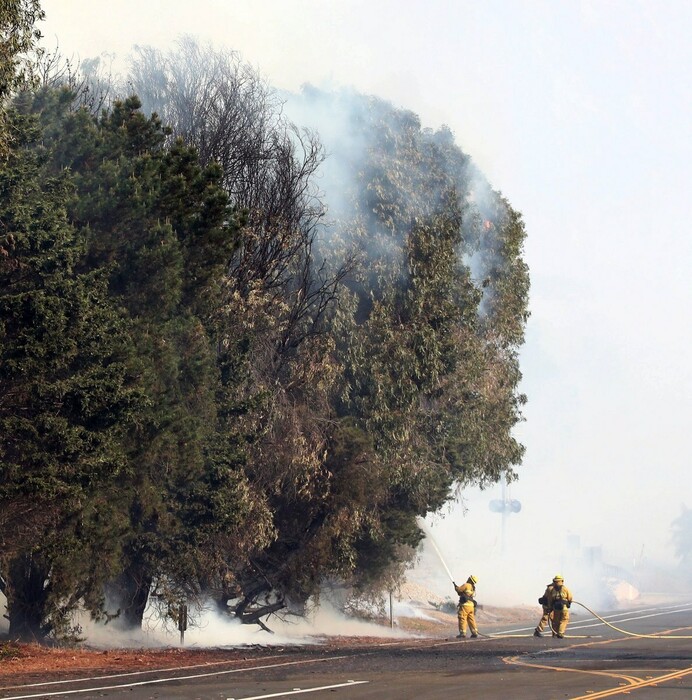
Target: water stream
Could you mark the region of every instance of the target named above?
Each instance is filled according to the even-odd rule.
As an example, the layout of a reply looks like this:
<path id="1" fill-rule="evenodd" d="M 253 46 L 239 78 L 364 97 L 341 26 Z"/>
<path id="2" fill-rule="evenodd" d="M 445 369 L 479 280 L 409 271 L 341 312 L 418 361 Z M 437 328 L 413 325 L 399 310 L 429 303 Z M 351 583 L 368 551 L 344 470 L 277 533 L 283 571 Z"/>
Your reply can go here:
<path id="1" fill-rule="evenodd" d="M 426 535 L 426 539 L 432 546 L 449 577 L 450 581 L 454 582 L 454 579 L 434 538 L 431 531 L 422 518 L 418 518 L 418 523 L 419 525 Z"/>

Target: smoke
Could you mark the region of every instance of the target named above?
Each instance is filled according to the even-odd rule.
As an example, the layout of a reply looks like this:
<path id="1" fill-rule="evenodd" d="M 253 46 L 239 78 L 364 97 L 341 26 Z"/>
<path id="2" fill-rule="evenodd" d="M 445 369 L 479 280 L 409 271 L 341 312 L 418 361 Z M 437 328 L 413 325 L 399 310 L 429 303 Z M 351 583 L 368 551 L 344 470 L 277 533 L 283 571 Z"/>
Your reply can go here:
<path id="1" fill-rule="evenodd" d="M 369 144 L 368 133 L 357 128 L 354 118 L 358 96 L 351 90 L 344 89 L 337 92 L 324 92 L 310 86 L 305 86 L 300 94 L 279 93 L 283 100 L 285 115 L 300 128 L 316 132 L 325 149 L 326 160 L 320 166 L 316 183 L 326 202 L 328 214 L 327 235 L 329 229 L 337 221 L 350 219 L 352 215 L 352 199 L 355 182 L 354 177 L 364 163 Z"/>
<path id="2" fill-rule="evenodd" d="M 104 8 L 92 2 L 51 3 L 61 10 L 47 14 L 61 37 L 91 51 L 126 47 L 133 39 L 130 17 L 148 15 L 136 24 L 137 42 L 202 28 L 224 42 L 231 25 L 249 30 L 236 32 L 236 45 L 289 87 L 330 74 L 420 107 L 451 122 L 468 147 L 525 214 L 529 232 L 527 258 L 532 274 L 532 312 L 522 357 L 527 424 L 521 438 L 528 451 L 515 492 L 524 507 L 507 517 L 505 551 L 501 554 L 501 516 L 487 509 L 492 492 L 468 491 L 465 505 L 455 503 L 444 517 L 430 518 L 432 532 L 455 577 L 478 575 L 480 600 L 534 602 L 554 573 L 562 572 L 578 600 L 603 586 L 587 552 L 601 551 L 600 566 L 616 566 L 634 574 L 643 591 L 669 591 L 678 582 L 669 531 L 678 503 L 692 488 L 686 450 L 691 378 L 687 353 L 692 325 L 683 322 L 691 303 L 688 267 L 691 240 L 686 231 L 690 200 L 683 189 L 688 181 L 689 101 L 678 67 L 689 62 L 689 3 L 628 6 L 626 27 L 621 20 L 625 3 L 562 4 L 547 13 L 543 3 L 523 4 L 498 15 L 493 4 L 476 3 L 473 18 L 462 3 L 400 6 L 398 26 L 421 47 L 435 46 L 435 51 L 415 50 L 392 30 L 389 8 L 373 6 L 366 24 L 347 11 L 327 33 L 321 12 L 299 13 L 287 3 L 248 3 L 245 12 L 233 3 L 213 3 L 229 14 L 212 16 L 199 9 L 147 14 L 145 5 L 111 17 L 109 46 L 103 47 L 104 33 L 83 31 L 84 25 L 103 25 Z M 328 130 L 330 120 L 295 118 L 298 123 L 318 125 L 332 156 L 327 159 L 322 183 L 333 217 L 344 209 L 348 148 L 340 155 Z M 445 596 L 452 588 L 435 554 L 423 547 L 432 582 Z M 267 26 L 300 38 L 289 52 L 266 31 Z M 465 258 L 475 280 L 484 280 L 486 266 L 478 254 Z M 329 114 L 336 137 L 345 132 L 343 114 Z M 353 160 L 359 161 L 366 143 L 354 139 Z M 585 41 L 593 50 L 592 60 L 583 61 Z M 447 42 L 439 26 L 455 27 Z M 624 104 L 636 105 L 622 121 Z M 632 167 L 635 152 L 645 167 Z"/>
<path id="3" fill-rule="evenodd" d="M 548 494 L 531 498 L 528 489 L 523 489 L 520 482 L 515 482 L 502 493 L 500 485 L 484 490 L 476 488 L 465 491 L 463 500 L 451 504 L 442 512 L 428 517 L 423 525 L 426 537 L 422 544 L 419 563 L 407 576 L 437 595 L 454 600 L 455 594 L 448 572 L 459 585 L 471 575 L 477 576 L 477 598 L 479 603 L 502 607 L 523 605 L 538 606 L 537 600 L 556 574 L 560 574 L 576 600 L 595 610 L 610 610 L 661 599 L 675 600 L 689 592 L 671 564 L 649 559 L 639 543 L 632 543 L 632 549 L 623 550 L 609 541 L 609 532 L 602 527 L 602 538 L 594 539 L 582 535 L 578 528 L 584 518 L 572 522 L 564 519 L 551 502 Z M 503 497 L 521 502 L 520 512 L 497 513 L 489 509 L 490 502 Z"/>
<path id="4" fill-rule="evenodd" d="M 478 313 L 485 316 L 491 307 L 495 284 L 504 264 L 498 235 L 508 213 L 506 203 L 468 156 L 456 144 L 452 132 L 444 125 L 437 130 L 422 127 L 417 115 L 376 97 L 364 95 L 347 88 L 323 90 L 305 85 L 300 94 L 282 93 L 285 114 L 292 122 L 317 134 L 325 149 L 325 159 L 318 170 L 316 183 L 326 206 L 327 215 L 320 239 L 322 246 L 331 246 L 335 236 L 346 234 L 346 239 L 356 240 L 372 269 L 378 261 L 388 261 L 405 276 L 405 237 L 412 222 L 434 216 L 447 210 L 449 193 L 454 191 L 462 215 L 460 232 L 461 240 L 457 252 L 460 265 L 468 268 L 470 277 L 482 294 Z"/>
<path id="5" fill-rule="evenodd" d="M 262 620 L 272 632 L 268 632 L 257 625 L 243 624 L 236 618 L 222 613 L 214 601 L 202 600 L 189 606 L 188 625 L 181 643 L 181 634 L 173 620 L 162 615 L 162 609 L 152 599 L 145 610 L 141 628 L 122 629 L 117 618 L 108 622 L 93 620 L 89 613 L 80 609 L 72 615 L 71 624 L 76 636 L 92 647 L 104 649 L 160 648 L 175 646 L 199 648 L 238 647 L 257 645 L 278 646 L 321 644 L 326 636 L 400 638 L 408 635 L 397 628 L 396 617 L 424 617 L 423 613 L 406 600 L 392 599 L 394 626 L 345 616 L 330 599 L 330 590 L 324 590 L 319 602 L 308 601 L 306 614 L 301 616 L 289 614 L 283 610 Z M 6 598 L 0 592 L 0 637 L 9 633 L 9 622 L 2 613 L 6 611 Z"/>
<path id="6" fill-rule="evenodd" d="M 162 618 L 158 606 L 150 603 L 145 611 L 141 629 L 134 628 L 126 630 L 118 627 L 117 618 L 109 623 L 94 621 L 86 611 L 76 611 L 72 618 L 72 625 L 78 637 L 92 647 L 103 649 L 161 648 L 175 646 L 194 648 L 240 647 L 253 645 L 278 646 L 321 644 L 326 636 L 398 638 L 411 636 L 397 627 L 397 617 L 411 617 L 426 618 L 427 616 L 406 599 L 392 598 L 393 626 L 345 616 L 329 598 L 329 591 L 324 591 L 319 603 L 309 602 L 306 616 L 291 615 L 280 612 L 263 620 L 271 632 L 266 631 L 256 625 L 243 624 L 235 618 L 220 612 L 214 601 L 204 601 L 190 606 L 188 626 L 182 642 L 180 632 L 171 618 Z M 8 620 L 0 614 L 0 636 L 9 633 Z M 5 610 L 6 598 L 0 593 L 0 612 Z"/>
<path id="7" fill-rule="evenodd" d="M 89 645 L 99 648 L 149 648 L 179 646 L 199 648 L 239 647 L 254 645 L 288 646 L 293 645 L 320 644 L 324 636 L 350 636 L 401 637 L 402 633 L 395 629 L 371 622 L 347 618 L 327 601 L 322 601 L 319 606 L 315 606 L 306 617 L 280 616 L 274 615 L 264 620 L 273 633 L 266 632 L 258 626 L 241 624 L 237 619 L 221 614 L 213 602 L 202 603 L 190 612 L 190 621 L 181 644 L 180 632 L 170 620 L 162 620 L 150 606 L 145 613 L 142 629 L 120 630 L 112 624 L 96 623 L 84 613 L 76 615 L 74 620 L 81 630 L 81 635 Z M 406 606 L 400 604 L 396 609 L 397 615 L 409 611 Z"/>

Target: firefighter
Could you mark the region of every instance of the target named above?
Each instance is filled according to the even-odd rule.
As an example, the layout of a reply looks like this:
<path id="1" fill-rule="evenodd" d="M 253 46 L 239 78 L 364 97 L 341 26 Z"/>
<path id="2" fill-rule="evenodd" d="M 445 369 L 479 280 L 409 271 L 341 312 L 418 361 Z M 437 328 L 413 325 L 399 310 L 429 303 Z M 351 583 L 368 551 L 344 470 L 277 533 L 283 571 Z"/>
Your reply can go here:
<path id="1" fill-rule="evenodd" d="M 569 611 L 572 601 L 572 594 L 564 584 L 564 580 L 561 575 L 557 575 L 553 578 L 552 589 L 548 593 L 547 598 L 552 615 L 552 622 L 553 636 L 563 638 L 569 619 Z"/>
<path id="2" fill-rule="evenodd" d="M 552 582 L 547 585 L 543 596 L 538 599 L 538 603 L 542 605 L 542 616 L 537 626 L 534 631 L 533 636 L 537 637 L 541 637 L 543 631 L 548 623 L 551 611 L 549 600 L 553 586 Z"/>
<path id="3" fill-rule="evenodd" d="M 472 574 L 463 585 L 459 586 L 453 582 L 456 592 L 459 596 L 458 611 L 458 617 L 459 633 L 456 638 L 466 638 L 467 625 L 471 632 L 471 638 L 478 638 L 478 630 L 475 620 L 475 609 L 477 604 L 475 600 L 475 585 L 478 579 Z"/>

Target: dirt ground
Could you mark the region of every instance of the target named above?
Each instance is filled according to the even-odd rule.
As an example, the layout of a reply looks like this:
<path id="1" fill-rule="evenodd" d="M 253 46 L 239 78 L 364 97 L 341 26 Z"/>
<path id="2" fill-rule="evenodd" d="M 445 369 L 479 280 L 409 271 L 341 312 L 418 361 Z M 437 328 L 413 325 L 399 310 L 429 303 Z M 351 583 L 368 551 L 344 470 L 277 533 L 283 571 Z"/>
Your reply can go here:
<path id="1" fill-rule="evenodd" d="M 77 672 L 110 672 L 140 670 L 210 663 L 244 656 L 242 650 L 189 650 L 176 648 L 156 649 L 132 649 L 98 650 L 82 647 L 65 649 L 13 642 L 0 643 L 0 679 L 4 681 L 21 677 L 33 677 L 43 674 L 70 676 Z"/>
<path id="2" fill-rule="evenodd" d="M 49 676 L 53 678 L 68 677 L 85 672 L 94 673 L 119 672 L 184 666 L 207 665 L 217 662 L 251 658 L 259 653 L 265 652 L 271 645 L 253 645 L 235 648 L 187 649 L 183 648 L 109 649 L 94 649 L 85 644 L 69 648 L 54 647 L 0 640 L 0 680 L 5 681 Z M 413 636 L 423 636 L 436 638 L 456 635 L 456 616 L 433 609 L 426 609 L 424 617 L 399 617 L 396 621 L 396 628 Z M 514 608 L 501 608 L 483 607 L 477 614 L 479 626 L 505 624 L 509 625 L 535 622 L 541 610 L 528 607 Z M 323 637 L 323 647 L 328 649 L 369 644 L 384 640 L 384 638 L 370 637 L 340 636 Z M 389 626 L 388 621 L 383 621 L 382 626 Z M 391 636 L 385 640 L 391 642 Z"/>

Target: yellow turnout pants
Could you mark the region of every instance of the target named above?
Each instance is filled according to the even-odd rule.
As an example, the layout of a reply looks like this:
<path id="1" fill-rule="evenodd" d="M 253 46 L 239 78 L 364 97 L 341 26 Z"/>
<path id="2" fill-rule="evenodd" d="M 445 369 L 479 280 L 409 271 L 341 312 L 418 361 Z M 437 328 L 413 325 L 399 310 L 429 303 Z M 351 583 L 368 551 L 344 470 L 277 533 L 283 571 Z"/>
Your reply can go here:
<path id="1" fill-rule="evenodd" d="M 564 635 L 569 619 L 569 611 L 566 607 L 561 610 L 554 610 L 552 614 L 552 625 L 554 633 L 561 635 Z"/>
<path id="2" fill-rule="evenodd" d="M 478 635 L 478 629 L 475 620 L 475 607 L 472 601 L 468 601 L 458 606 L 458 618 L 459 632 L 462 636 L 466 636 L 467 626 L 470 630 L 472 635 Z"/>
<path id="3" fill-rule="evenodd" d="M 548 623 L 548 620 L 550 616 L 550 609 L 543 607 L 543 613 L 541 618 L 535 630 L 540 633 L 544 631 Z"/>

